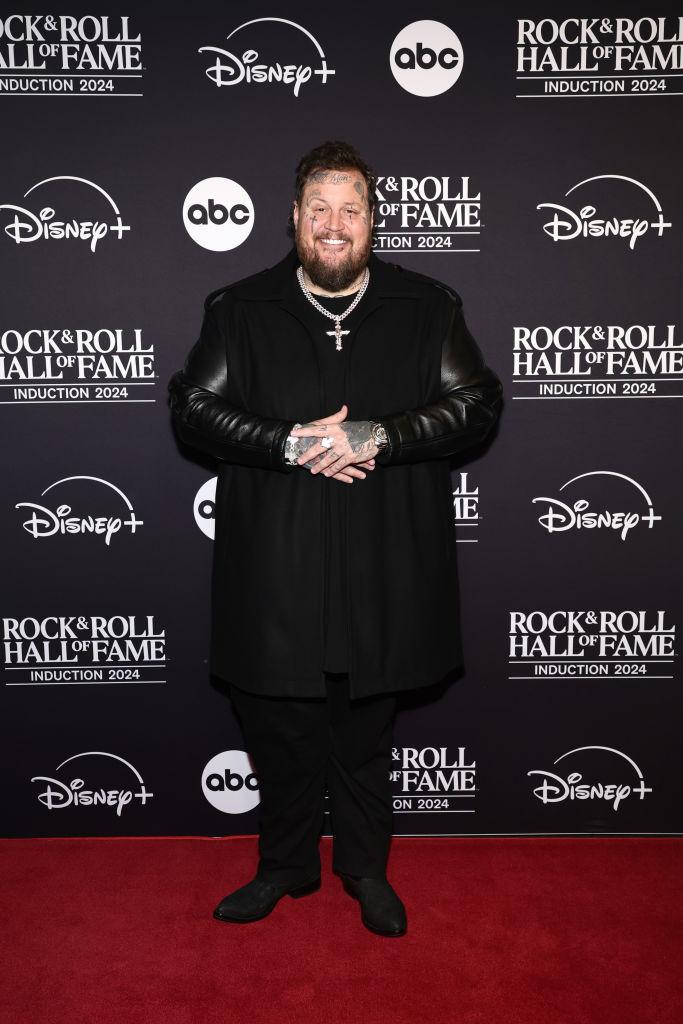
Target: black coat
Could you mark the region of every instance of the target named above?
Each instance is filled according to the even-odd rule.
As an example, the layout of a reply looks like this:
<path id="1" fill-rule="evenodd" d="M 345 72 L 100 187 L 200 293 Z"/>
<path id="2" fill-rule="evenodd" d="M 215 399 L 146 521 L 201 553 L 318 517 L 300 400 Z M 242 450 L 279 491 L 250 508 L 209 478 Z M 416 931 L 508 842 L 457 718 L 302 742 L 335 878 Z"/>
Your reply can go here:
<path id="1" fill-rule="evenodd" d="M 322 487 L 348 487 L 347 543 L 351 697 L 428 686 L 462 663 L 452 487 L 448 457 L 482 440 L 497 420 L 502 402 L 502 386 L 466 327 L 459 294 L 431 278 L 369 256 L 370 284 L 358 307 L 357 329 L 348 338 L 347 420 L 376 420 L 385 424 L 391 444 L 376 456 L 376 468 L 350 485 L 284 462 L 284 445 L 291 426 L 331 414 L 321 388 L 313 338 L 295 311 L 297 253 L 295 247 L 275 266 L 211 293 L 206 299 L 200 337 L 168 384 L 173 420 L 181 440 L 219 460 L 212 579 L 211 671 L 252 692 L 297 697 L 324 696 L 323 652 Z"/>

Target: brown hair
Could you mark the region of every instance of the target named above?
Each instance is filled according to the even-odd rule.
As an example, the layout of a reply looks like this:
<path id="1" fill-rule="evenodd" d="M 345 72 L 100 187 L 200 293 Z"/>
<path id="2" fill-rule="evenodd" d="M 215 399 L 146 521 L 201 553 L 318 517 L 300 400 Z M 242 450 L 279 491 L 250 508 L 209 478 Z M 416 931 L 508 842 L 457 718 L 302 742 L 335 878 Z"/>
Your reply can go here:
<path id="1" fill-rule="evenodd" d="M 319 170 L 337 170 L 354 169 L 360 172 L 367 185 L 369 210 L 372 212 L 377 201 L 375 187 L 376 177 L 373 171 L 351 144 L 341 141 L 328 140 L 306 153 L 300 160 L 296 168 L 295 189 L 296 204 L 300 204 L 305 185 L 313 172 Z M 288 223 L 288 234 L 293 236 L 295 232 L 292 208 L 290 208 Z"/>

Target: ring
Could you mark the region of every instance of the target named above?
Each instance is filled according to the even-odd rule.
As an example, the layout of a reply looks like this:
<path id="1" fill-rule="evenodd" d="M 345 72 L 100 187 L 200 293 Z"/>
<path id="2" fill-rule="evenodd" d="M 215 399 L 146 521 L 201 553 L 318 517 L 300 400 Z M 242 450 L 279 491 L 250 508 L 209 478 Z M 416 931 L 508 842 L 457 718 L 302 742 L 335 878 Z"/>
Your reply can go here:
<path id="1" fill-rule="evenodd" d="M 321 438 L 320 444 L 321 442 L 322 447 L 327 448 L 331 448 L 334 444 L 334 438 L 327 436 Z"/>

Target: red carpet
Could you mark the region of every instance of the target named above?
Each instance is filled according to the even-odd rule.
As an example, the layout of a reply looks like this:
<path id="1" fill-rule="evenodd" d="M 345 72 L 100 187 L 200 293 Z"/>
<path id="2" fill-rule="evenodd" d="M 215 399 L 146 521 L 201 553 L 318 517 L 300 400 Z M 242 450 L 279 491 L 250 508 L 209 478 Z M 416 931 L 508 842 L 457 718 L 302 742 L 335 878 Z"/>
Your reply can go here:
<path id="1" fill-rule="evenodd" d="M 286 897 L 267 919 L 242 927 L 214 921 L 210 913 L 223 895 L 251 878 L 256 864 L 256 839 L 10 839 L 1 842 L 3 1021 L 13 1024 L 291 1024 L 451 1024 L 682 1024 L 681 978 L 683 845 L 674 838 L 502 838 L 394 839 L 389 877 L 408 907 L 408 935 L 394 940 L 372 935 L 360 925 L 358 904 L 346 895 L 330 870 L 331 840 L 322 840 L 323 889 L 298 901 Z"/>

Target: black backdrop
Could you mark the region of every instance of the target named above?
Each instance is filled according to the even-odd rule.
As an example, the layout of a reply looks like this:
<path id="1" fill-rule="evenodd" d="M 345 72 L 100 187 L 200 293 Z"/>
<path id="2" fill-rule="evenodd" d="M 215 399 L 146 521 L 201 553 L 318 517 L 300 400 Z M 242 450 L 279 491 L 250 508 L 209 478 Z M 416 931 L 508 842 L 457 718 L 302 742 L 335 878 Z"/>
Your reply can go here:
<path id="1" fill-rule="evenodd" d="M 170 429 L 165 385 L 197 336 L 207 292 L 277 262 L 290 247 L 285 225 L 300 155 L 328 137 L 351 140 L 381 176 L 376 253 L 453 284 L 463 297 L 468 324 L 505 388 L 506 403 L 496 440 L 483 457 L 464 459 L 452 470 L 466 671 L 451 687 L 411 695 L 396 720 L 396 834 L 671 833 L 680 831 L 680 682 L 676 668 L 681 487 L 677 401 L 681 396 L 681 19 L 663 4 L 432 4 L 424 11 L 400 1 L 327 10 L 313 3 L 290 3 L 283 14 L 246 2 L 118 5 L 65 6 L 55 15 L 0 16 L 2 325 L 1 338 L 3 781 L 6 835 L 253 834 L 258 792 L 225 691 L 207 672 L 213 466 L 180 454 Z M 299 83 L 253 81 L 254 66 L 301 68 Z M 82 236 L 59 238 L 61 221 Z"/>

